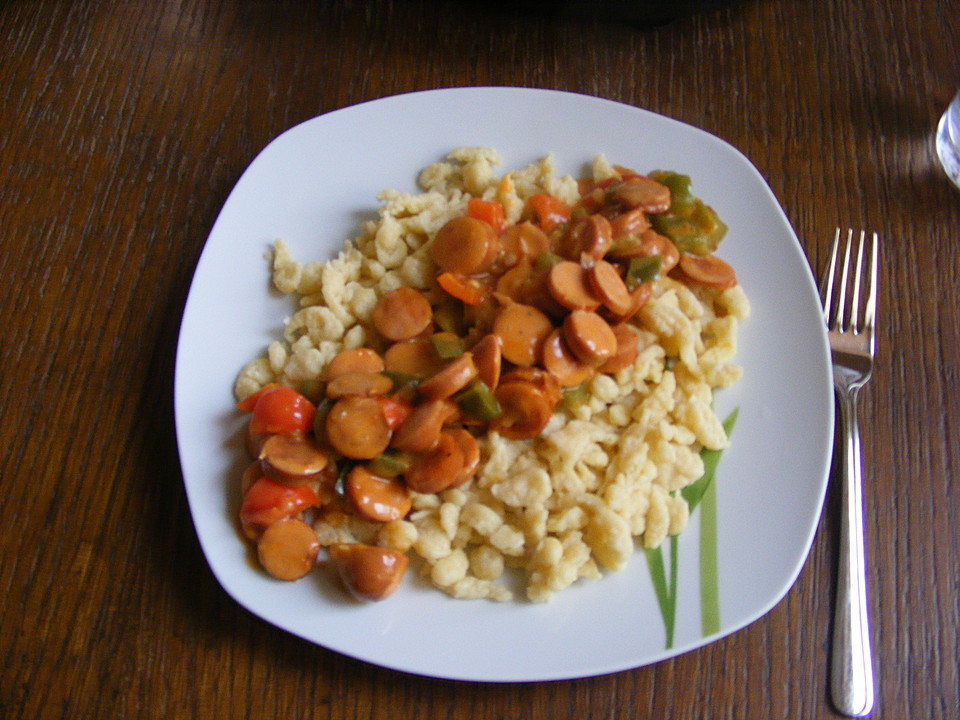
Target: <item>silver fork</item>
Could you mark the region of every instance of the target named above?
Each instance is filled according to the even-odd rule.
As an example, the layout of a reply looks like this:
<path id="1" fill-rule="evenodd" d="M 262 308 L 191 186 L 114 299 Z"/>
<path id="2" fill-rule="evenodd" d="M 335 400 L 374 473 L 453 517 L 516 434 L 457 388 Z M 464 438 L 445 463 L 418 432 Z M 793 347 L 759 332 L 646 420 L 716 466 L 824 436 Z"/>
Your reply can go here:
<path id="1" fill-rule="evenodd" d="M 858 390 L 870 379 L 875 351 L 874 328 L 877 294 L 878 240 L 876 232 L 868 244 L 866 232 L 861 231 L 855 243 L 853 230 L 848 230 L 842 253 L 842 266 L 837 265 L 841 249 L 841 230 L 837 228 L 829 263 L 822 279 L 820 292 L 832 355 L 835 385 L 840 407 L 842 429 L 843 481 L 840 556 L 835 613 L 831 669 L 831 692 L 835 708 L 845 715 L 859 717 L 870 714 L 874 704 L 874 679 L 868 619 L 866 580 L 866 553 L 863 527 L 861 449 L 856 407 Z"/>

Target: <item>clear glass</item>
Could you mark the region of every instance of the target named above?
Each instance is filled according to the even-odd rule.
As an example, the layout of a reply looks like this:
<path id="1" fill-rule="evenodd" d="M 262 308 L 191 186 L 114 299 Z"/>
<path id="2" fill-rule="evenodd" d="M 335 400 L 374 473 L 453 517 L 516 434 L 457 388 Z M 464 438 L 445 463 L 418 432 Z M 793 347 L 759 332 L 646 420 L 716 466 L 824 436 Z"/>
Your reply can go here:
<path id="1" fill-rule="evenodd" d="M 958 92 L 942 116 L 938 126 L 936 137 L 936 148 L 942 165 L 947 175 L 958 188 L 960 188 L 960 92 Z"/>

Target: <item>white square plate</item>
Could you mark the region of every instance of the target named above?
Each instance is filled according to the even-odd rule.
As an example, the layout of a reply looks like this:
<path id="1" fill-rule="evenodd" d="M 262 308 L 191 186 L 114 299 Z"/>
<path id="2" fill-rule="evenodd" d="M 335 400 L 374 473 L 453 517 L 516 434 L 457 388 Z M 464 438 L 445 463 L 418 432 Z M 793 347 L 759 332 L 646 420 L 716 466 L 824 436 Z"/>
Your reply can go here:
<path id="1" fill-rule="evenodd" d="M 801 248 L 779 204 L 754 166 L 732 146 L 698 129 L 634 107 L 582 95 L 517 88 L 463 88 L 398 95 L 332 112 L 300 124 L 271 142 L 244 172 L 219 215 L 198 263 L 182 321 L 176 362 L 175 419 L 183 475 L 195 527 L 210 567 L 225 590 L 247 609 L 277 626 L 326 648 L 389 668 L 441 678 L 481 681 L 556 680 L 614 672 L 663 660 L 736 631 L 769 611 L 792 586 L 808 553 L 821 510 L 832 452 L 833 400 L 828 348 L 815 285 Z M 375 217 L 377 193 L 386 187 L 415 192 L 418 171 L 461 146 L 489 146 L 501 152 L 506 172 L 554 152 L 558 170 L 580 176 L 596 153 L 636 170 L 670 169 L 692 176 L 694 193 L 717 210 L 730 229 L 718 253 L 733 266 L 752 303 L 752 316 L 741 325 L 738 358 L 745 377 L 715 399 L 720 418 L 739 407 L 739 419 L 716 475 L 719 629 L 702 635 L 698 561 L 699 512 L 678 542 L 675 638 L 669 649 L 646 558 L 640 549 L 623 571 L 568 588 L 546 604 L 454 600 L 410 576 L 387 602 L 354 604 L 321 572 L 293 584 L 274 581 L 252 565 L 235 525 L 237 479 L 246 463 L 241 441 L 244 418 L 233 407 L 232 385 L 240 368 L 281 335 L 282 319 L 294 311 L 291 301 L 270 290 L 266 252 L 275 237 L 283 238 L 299 260 L 327 260 L 358 233 L 360 220 Z"/>

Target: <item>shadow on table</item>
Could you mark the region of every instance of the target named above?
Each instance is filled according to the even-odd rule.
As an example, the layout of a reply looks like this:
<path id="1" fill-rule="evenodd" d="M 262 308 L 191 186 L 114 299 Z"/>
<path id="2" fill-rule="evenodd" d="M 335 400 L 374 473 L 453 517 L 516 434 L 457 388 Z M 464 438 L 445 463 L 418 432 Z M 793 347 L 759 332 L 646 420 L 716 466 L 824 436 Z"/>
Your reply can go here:
<path id="1" fill-rule="evenodd" d="M 710 11 L 743 3 L 745 0 L 528 0 L 518 2 L 514 0 L 471 0 L 470 7 L 484 6 L 502 13 L 541 18 L 565 18 L 601 20 L 623 22 L 651 29 L 668 24 L 685 16 L 701 12 Z"/>

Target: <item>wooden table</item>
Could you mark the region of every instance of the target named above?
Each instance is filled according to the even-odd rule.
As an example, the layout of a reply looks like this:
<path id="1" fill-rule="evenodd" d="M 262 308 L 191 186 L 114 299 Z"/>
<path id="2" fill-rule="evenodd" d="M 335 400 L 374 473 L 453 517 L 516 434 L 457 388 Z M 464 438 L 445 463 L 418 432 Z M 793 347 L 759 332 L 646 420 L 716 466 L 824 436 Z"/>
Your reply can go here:
<path id="1" fill-rule="evenodd" d="M 182 488 L 172 417 L 173 363 L 179 318 L 196 260 L 219 209 L 244 168 L 269 141 L 301 120 L 352 104 L 401 92 L 446 86 L 513 85 L 571 90 L 636 105 L 701 127 L 740 148 L 767 178 L 816 269 L 821 267 L 836 224 L 875 229 L 884 240 L 879 361 L 862 401 L 872 637 L 877 657 L 877 718 L 956 718 L 960 712 L 958 554 L 960 443 L 960 196 L 937 167 L 932 137 L 939 114 L 960 84 L 960 2 L 752 0 L 651 28 L 616 19 L 509 10 L 507 4 L 420 0 L 359 2 L 132 0 L 126 2 L 10 0 L 0 5 L 0 221 L 3 332 L 0 341 L 0 489 L 0 716 L 12 720 L 46 718 L 833 718 L 827 687 L 840 497 L 832 483 L 812 551 L 795 587 L 768 615 L 719 642 L 649 667 L 573 682 L 505 685 L 466 684 L 419 678 L 355 662 L 277 630 L 240 608 L 220 589 L 201 554 Z"/>

